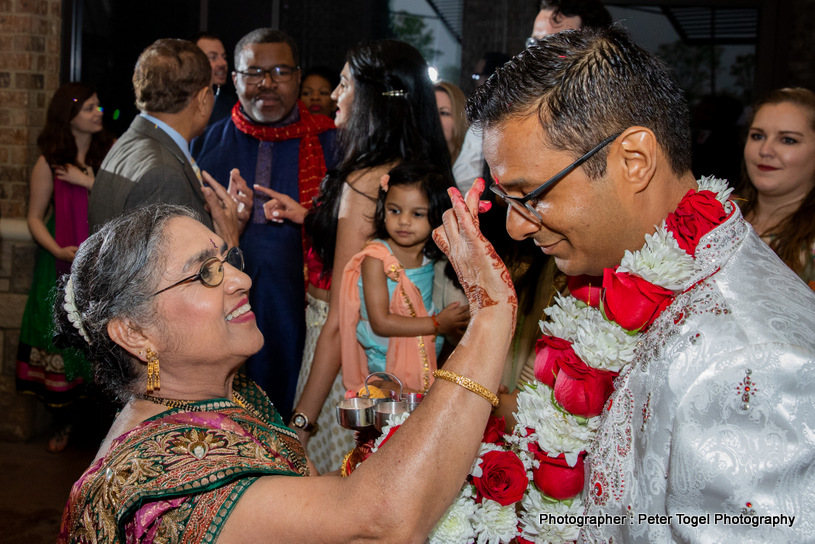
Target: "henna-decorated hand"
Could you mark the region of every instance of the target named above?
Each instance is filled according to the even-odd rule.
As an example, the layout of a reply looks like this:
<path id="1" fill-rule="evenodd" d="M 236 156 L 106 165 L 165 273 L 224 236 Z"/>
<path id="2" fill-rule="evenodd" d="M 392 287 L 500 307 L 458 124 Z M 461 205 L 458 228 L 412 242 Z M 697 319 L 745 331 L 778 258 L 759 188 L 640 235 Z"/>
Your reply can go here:
<path id="1" fill-rule="evenodd" d="M 452 203 L 452 208 L 444 213 L 443 226 L 434 230 L 433 239 L 448 257 L 456 272 L 470 304 L 470 312 L 473 317 L 483 308 L 503 303 L 513 306 L 513 320 L 517 309 L 517 300 L 510 274 L 494 248 L 479 230 L 478 214 L 484 207 L 479 199 L 484 190 L 485 184 L 484 179 L 478 179 L 467 194 L 466 200 L 456 188 L 448 189 Z"/>

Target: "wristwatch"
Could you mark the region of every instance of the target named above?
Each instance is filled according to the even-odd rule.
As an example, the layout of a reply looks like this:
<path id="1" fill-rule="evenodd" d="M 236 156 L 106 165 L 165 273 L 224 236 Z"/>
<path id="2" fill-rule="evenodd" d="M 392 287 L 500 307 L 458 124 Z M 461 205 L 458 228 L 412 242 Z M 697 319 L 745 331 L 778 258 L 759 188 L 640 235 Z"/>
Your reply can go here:
<path id="1" fill-rule="evenodd" d="M 304 413 L 298 412 L 293 414 L 291 421 L 291 425 L 298 429 L 303 430 L 307 432 L 313 432 L 318 426 L 309 422 L 309 418 Z"/>

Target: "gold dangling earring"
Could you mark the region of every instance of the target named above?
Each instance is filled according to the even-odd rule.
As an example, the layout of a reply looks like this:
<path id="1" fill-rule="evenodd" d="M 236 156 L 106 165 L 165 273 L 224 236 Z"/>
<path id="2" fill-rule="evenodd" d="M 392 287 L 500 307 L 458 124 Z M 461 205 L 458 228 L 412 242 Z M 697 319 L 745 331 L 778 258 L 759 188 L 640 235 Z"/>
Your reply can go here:
<path id="1" fill-rule="evenodd" d="M 147 364 L 147 369 L 148 375 L 146 392 L 149 394 L 154 392 L 156 390 L 160 389 L 160 376 L 159 359 L 157 353 L 148 347 L 146 350 Z"/>

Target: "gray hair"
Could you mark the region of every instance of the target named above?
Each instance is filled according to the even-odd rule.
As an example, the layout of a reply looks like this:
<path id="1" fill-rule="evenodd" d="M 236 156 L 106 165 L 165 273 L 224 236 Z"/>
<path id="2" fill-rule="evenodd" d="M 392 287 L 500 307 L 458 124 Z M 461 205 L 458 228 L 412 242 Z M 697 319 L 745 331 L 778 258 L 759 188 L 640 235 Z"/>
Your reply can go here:
<path id="1" fill-rule="evenodd" d="M 131 211 L 111 221 L 82 243 L 73 262 L 70 273 L 63 276 L 58 283 L 54 313 L 54 345 L 61 348 L 76 348 L 93 364 L 95 381 L 121 402 L 126 402 L 134 392 L 142 374 L 130 353 L 110 339 L 106 326 L 114 319 L 127 317 L 139 326 L 153 323 L 155 319 L 153 294 L 165 263 L 165 229 L 170 220 L 177 217 L 187 217 L 200 220 L 194 211 L 183 206 L 156 204 Z M 80 331 L 69 319 L 68 313 L 63 306 L 66 283 L 71 279 L 75 306 L 89 341 L 85 340 Z"/>
<path id="2" fill-rule="evenodd" d="M 294 39 L 288 34 L 282 31 L 270 28 L 259 28 L 250 32 L 242 37 L 235 47 L 234 54 L 234 62 L 235 70 L 239 70 L 241 52 L 247 45 L 270 43 L 285 43 L 289 45 L 295 65 L 299 66 L 300 61 L 298 45 Z"/>

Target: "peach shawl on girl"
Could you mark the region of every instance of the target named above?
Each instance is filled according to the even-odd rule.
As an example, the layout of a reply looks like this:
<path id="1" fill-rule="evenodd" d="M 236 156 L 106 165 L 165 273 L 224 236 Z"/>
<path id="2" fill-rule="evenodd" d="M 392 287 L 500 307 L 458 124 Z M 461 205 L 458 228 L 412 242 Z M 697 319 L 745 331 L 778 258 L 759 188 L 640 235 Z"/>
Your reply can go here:
<path id="1" fill-rule="evenodd" d="M 340 289 L 340 330 L 343 382 L 347 389 L 357 391 L 364 385 L 364 381 L 369 372 L 366 354 L 356 337 L 356 329 L 360 316 L 360 299 L 358 283 L 362 261 L 368 256 L 383 261 L 385 275 L 398 283 L 390 299 L 389 311 L 397 315 L 420 317 L 428 317 L 421 293 L 401 270 L 405 269 L 383 243 L 373 240 L 351 259 L 344 269 Z M 386 371 L 398 377 L 407 388 L 424 392 L 433 381 L 432 373 L 437 369 L 434 335 L 403 337 L 390 337 L 386 357 Z"/>

